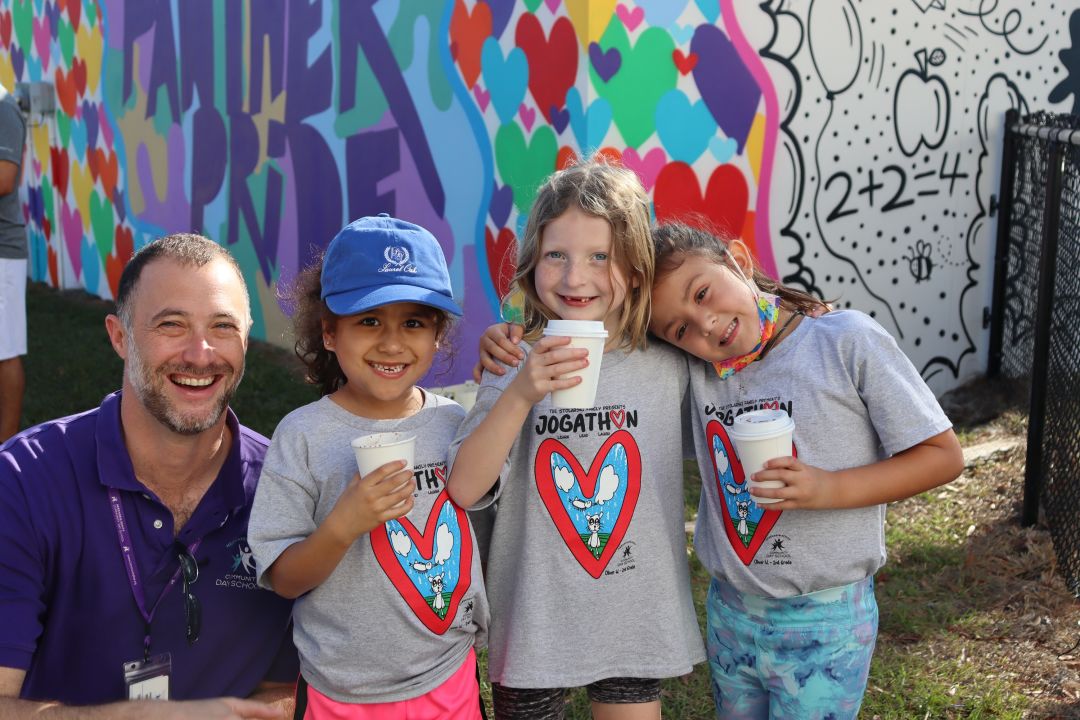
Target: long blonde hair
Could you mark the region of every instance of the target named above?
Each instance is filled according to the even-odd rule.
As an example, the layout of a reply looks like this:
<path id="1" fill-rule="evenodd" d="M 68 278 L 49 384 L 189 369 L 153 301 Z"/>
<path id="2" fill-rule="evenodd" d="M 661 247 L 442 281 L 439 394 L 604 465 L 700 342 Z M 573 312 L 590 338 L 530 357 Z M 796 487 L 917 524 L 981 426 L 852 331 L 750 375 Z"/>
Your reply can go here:
<path id="1" fill-rule="evenodd" d="M 523 321 L 526 340 L 534 340 L 539 337 L 548 320 L 558 318 L 541 300 L 535 288 L 533 273 L 539 260 L 542 235 L 546 226 L 561 215 L 573 204 L 587 214 L 607 220 L 612 232 L 612 259 L 626 275 L 627 292 L 613 337 L 617 337 L 616 347 L 627 349 L 644 349 L 651 310 L 651 290 L 654 272 L 653 250 L 650 235 L 650 215 L 648 198 L 636 174 L 627 168 L 607 162 L 599 155 L 551 174 L 539 189 L 528 217 L 523 237 L 519 245 L 517 267 L 511 287 L 520 290 L 524 296 Z"/>

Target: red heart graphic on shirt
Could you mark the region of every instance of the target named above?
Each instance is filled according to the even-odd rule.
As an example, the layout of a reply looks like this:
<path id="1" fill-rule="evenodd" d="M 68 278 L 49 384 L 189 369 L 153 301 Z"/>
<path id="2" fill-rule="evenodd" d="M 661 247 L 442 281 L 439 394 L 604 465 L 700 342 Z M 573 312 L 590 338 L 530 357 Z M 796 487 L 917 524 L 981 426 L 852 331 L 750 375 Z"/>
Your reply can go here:
<path id="1" fill-rule="evenodd" d="M 613 410 L 609 411 L 609 418 L 617 427 L 622 428 L 625 418 L 625 410 L 622 409 L 618 410 Z"/>
<path id="2" fill-rule="evenodd" d="M 465 511 L 453 504 L 444 489 L 432 505 L 422 534 L 406 517 L 389 521 L 369 534 L 375 558 L 393 585 L 421 622 L 433 633 L 443 635 L 455 620 L 459 604 L 469 589 L 471 582 L 472 544 L 471 530 Z M 449 548 L 437 545 L 438 537 L 457 539 Z M 437 569 L 436 575 L 426 574 Z"/>
<path id="3" fill-rule="evenodd" d="M 564 542 L 582 567 L 594 578 L 599 578 L 620 545 L 632 518 L 640 492 L 641 472 L 640 454 L 634 437 L 626 430 L 618 430 L 609 437 L 596 453 L 586 474 L 575 455 L 556 439 L 548 438 L 542 442 L 535 457 L 534 472 L 539 494 Z M 595 527 L 590 526 L 588 518 L 597 518 Z M 601 480 L 601 474 L 609 467 L 611 471 Z"/>
<path id="4" fill-rule="evenodd" d="M 746 480 L 742 466 L 722 424 L 712 419 L 706 427 L 707 446 L 714 471 L 713 476 L 723 511 L 721 512 L 727 537 L 733 550 L 743 563 L 748 566 L 782 513 L 758 504 L 751 499 L 744 484 Z M 728 467 L 722 471 L 717 461 L 717 456 L 720 451 L 726 456 Z M 746 532 L 740 532 L 740 526 L 746 526 Z M 730 482 L 723 481 L 730 476 Z M 797 455 L 793 444 L 793 453 Z"/>

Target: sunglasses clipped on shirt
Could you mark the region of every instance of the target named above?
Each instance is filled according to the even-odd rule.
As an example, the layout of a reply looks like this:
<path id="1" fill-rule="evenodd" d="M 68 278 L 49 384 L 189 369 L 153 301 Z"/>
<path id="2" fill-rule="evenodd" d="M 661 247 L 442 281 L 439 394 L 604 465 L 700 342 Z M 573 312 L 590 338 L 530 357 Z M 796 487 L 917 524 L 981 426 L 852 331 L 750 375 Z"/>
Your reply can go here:
<path id="1" fill-rule="evenodd" d="M 191 592 L 191 586 L 198 580 L 199 574 L 198 564 L 189 548 L 184 547 L 178 554 L 182 578 L 182 588 L 184 603 L 186 630 L 186 637 L 190 646 L 198 640 L 201 628 L 201 604 L 197 597 Z"/>

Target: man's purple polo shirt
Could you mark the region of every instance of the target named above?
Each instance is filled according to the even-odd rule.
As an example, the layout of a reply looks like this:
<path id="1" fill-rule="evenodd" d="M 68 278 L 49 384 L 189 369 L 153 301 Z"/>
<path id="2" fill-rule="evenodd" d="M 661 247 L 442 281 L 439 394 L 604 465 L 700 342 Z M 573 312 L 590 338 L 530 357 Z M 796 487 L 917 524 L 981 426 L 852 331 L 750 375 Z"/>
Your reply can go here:
<path id="1" fill-rule="evenodd" d="M 165 594 L 153 617 L 151 654 L 172 653 L 171 698 L 176 699 L 249 695 L 262 680 L 295 681 L 298 667 L 289 629 L 291 602 L 257 587 L 254 565 L 246 540 L 249 513 L 268 440 L 239 424 L 231 410 L 227 417 L 234 441 L 220 473 L 177 538 L 168 509 L 135 478 L 120 427 L 120 393 L 113 393 L 95 410 L 42 424 L 15 436 L 0 452 L 0 666 L 27 670 L 21 697 L 76 704 L 105 702 L 126 698 L 122 663 L 142 658 L 144 625 L 126 573 L 109 499 L 109 488 L 118 490 L 149 607 L 153 606 L 178 567 L 177 541 L 189 546 L 201 538 L 196 554 L 200 575 L 190 589 L 203 605 L 200 639 L 191 647 L 185 639 L 185 615 L 180 582 Z"/>

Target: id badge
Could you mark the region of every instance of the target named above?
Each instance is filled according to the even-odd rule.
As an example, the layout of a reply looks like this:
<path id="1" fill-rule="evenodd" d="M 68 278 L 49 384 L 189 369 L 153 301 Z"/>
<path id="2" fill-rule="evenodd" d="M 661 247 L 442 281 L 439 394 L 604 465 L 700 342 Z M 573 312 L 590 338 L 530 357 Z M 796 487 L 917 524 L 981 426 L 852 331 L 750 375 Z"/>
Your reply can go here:
<path id="1" fill-rule="evenodd" d="M 171 672 L 171 653 L 164 653 L 150 657 L 148 660 L 140 660 L 123 663 L 124 678 L 129 700 L 147 699 L 164 700 L 169 700 L 169 680 Z"/>

